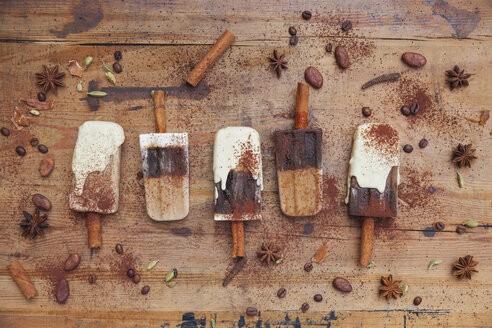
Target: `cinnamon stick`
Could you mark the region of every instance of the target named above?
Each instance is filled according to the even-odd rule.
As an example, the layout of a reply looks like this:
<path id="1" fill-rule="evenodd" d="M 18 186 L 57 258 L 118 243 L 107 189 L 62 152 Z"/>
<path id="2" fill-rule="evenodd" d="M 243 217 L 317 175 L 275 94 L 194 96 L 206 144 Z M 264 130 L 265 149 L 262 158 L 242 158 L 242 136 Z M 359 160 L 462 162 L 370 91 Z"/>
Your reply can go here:
<path id="1" fill-rule="evenodd" d="M 244 257 L 245 255 L 244 238 L 244 225 L 242 221 L 233 221 L 231 222 L 232 234 L 233 243 L 232 252 L 232 256 L 233 258 L 240 257 Z"/>
<path id="2" fill-rule="evenodd" d="M 96 213 L 87 213 L 87 220 L 88 236 L 88 240 L 89 246 L 91 249 L 96 248 L 100 248 L 102 245 L 101 221 L 101 217 L 100 214 Z"/>
<path id="3" fill-rule="evenodd" d="M 154 94 L 153 99 L 155 114 L 157 126 L 157 129 L 159 133 L 165 133 L 166 131 L 166 118 L 165 114 L 164 95 L 164 91 L 160 90 L 156 90 Z"/>
<path id="4" fill-rule="evenodd" d="M 309 90 L 309 85 L 299 82 L 297 86 L 296 106 L 296 110 L 295 129 L 307 129 L 308 112 Z"/>
<path id="5" fill-rule="evenodd" d="M 11 276 L 23 294 L 25 298 L 29 300 L 34 297 L 37 293 L 36 289 L 30 278 L 21 265 L 18 261 L 15 261 L 8 265 L 8 268 Z"/>
<path id="6" fill-rule="evenodd" d="M 364 219 L 362 226 L 361 242 L 360 249 L 360 263 L 362 266 L 366 266 L 369 264 L 372 254 L 373 247 L 374 241 L 374 219 L 369 217 Z"/>
<path id="7" fill-rule="evenodd" d="M 194 87 L 198 84 L 203 77 L 206 72 L 213 64 L 223 53 L 235 39 L 235 36 L 230 31 L 226 30 L 213 46 L 203 58 L 188 75 L 185 80 Z"/>

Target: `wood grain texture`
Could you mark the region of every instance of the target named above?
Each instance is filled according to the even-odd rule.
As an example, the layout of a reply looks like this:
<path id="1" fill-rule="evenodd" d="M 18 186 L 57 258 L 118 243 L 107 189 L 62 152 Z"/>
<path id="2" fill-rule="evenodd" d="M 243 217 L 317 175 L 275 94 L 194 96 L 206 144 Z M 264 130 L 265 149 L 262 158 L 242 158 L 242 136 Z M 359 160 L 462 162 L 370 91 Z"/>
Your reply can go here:
<path id="1" fill-rule="evenodd" d="M 105 1 L 1 1 L 0 5 L 0 121 L 12 131 L 11 136 L 0 140 L 0 326 L 35 327 L 143 327 L 208 326 L 213 317 L 220 327 L 335 327 L 362 326 L 411 327 L 433 326 L 490 327 L 492 288 L 492 175 L 490 169 L 492 154 L 491 121 L 482 127 L 463 118 L 477 117 L 492 104 L 490 80 L 492 73 L 492 8 L 487 0 L 410 2 L 406 1 L 357 1 L 345 2 L 291 1 L 285 3 L 258 1 L 201 2 Z M 343 201 L 346 191 L 346 173 L 355 125 L 369 121 L 388 122 L 400 131 L 402 145 L 408 143 L 416 149 L 410 154 L 402 153 L 398 219 L 375 220 L 374 268 L 358 267 L 360 220 L 348 217 Z M 264 182 L 262 221 L 245 223 L 247 266 L 225 289 L 221 281 L 232 265 L 230 224 L 213 222 L 213 190 L 212 155 L 214 134 L 220 127 L 250 125 L 259 131 L 262 142 Z M 308 66 L 316 66 L 324 76 L 324 86 L 310 93 L 310 128 L 323 128 L 323 211 L 313 218 L 287 218 L 280 213 L 275 162 L 273 131 L 293 128 L 296 86 Z M 85 217 L 68 209 L 72 157 L 78 126 L 87 120 L 111 120 L 123 126 L 127 138 L 123 146 L 119 212 L 102 219 L 103 247 L 89 255 Z M 141 168 L 138 135 L 156 130 L 150 90 L 166 90 L 167 132 L 189 132 L 190 149 L 190 213 L 184 221 L 159 223 L 146 217 L 143 182 L 136 177 Z M 65 70 L 69 59 L 83 60 L 90 54 L 95 60 L 81 79 L 67 76 L 55 99 L 55 108 L 31 119 L 31 127 L 18 133 L 9 121 L 15 106 L 27 112 L 17 99 L 36 96 L 35 74 L 45 65 L 59 63 Z M 34 210 L 30 199 L 33 193 L 44 193 L 53 203 L 46 235 L 31 241 L 21 237 L 19 225 L 23 210 Z M 193 90 L 182 81 L 226 28 L 236 34 L 236 40 Z M 459 143 L 474 143 L 478 157 L 469 169 L 461 170 L 466 187 L 458 188 L 455 168 L 450 161 L 452 148 Z M 40 294 L 27 302 L 8 274 L 7 265 L 19 257 Z M 377 297 L 380 276 L 389 274 L 410 284 L 408 295 L 389 303 Z M 273 240 L 283 247 L 284 261 L 275 267 L 264 267 L 254 255 L 263 240 Z M 468 254 L 474 255 L 480 272 L 470 281 L 459 281 L 451 275 L 451 263 Z M 456 63 L 473 74 L 468 88 L 451 92 L 445 82 L 444 72 Z M 33 134 L 48 148 L 56 163 L 50 178 L 41 178 L 37 169 L 43 155 L 28 144 Z M 342 72 L 324 48 L 328 42 L 345 45 L 351 57 L 351 67 Z M 116 75 L 116 87 L 105 80 L 100 58 L 110 65 L 115 50 L 122 50 L 123 73 Z M 64 306 L 54 302 L 52 282 L 63 275 L 70 281 L 71 296 Z M 332 245 L 329 256 L 308 274 L 301 268 L 326 240 Z M 399 81 L 361 91 L 361 85 L 377 75 L 396 71 L 403 75 Z M 275 49 L 285 54 L 289 67 L 278 80 L 266 60 Z M 406 67 L 399 58 L 404 51 L 422 52 L 428 60 L 425 67 L 417 70 Z M 65 274 L 61 266 L 72 251 L 81 254 L 83 260 L 76 270 Z M 342 295 L 330 285 L 335 276 L 348 278 L 354 292 Z M 398 108 L 420 100 L 422 111 L 417 117 L 404 118 Z M 462 236 L 455 233 L 456 226 L 469 218 L 481 223 Z M 173 267 L 179 270 L 176 287 L 168 288 L 162 280 Z M 138 286 L 125 277 L 128 266 L 134 266 L 143 278 Z M 299 45 L 288 47 L 288 29 L 292 25 L 298 29 Z M 89 87 L 108 92 L 105 98 L 89 99 L 84 95 Z M 346 18 L 354 21 L 354 30 L 344 35 L 338 23 Z M 245 317 L 245 308 L 253 305 L 261 311 L 259 317 Z M 314 14 L 310 22 L 300 19 L 301 10 L 310 9 Z M 28 153 L 23 159 L 14 153 L 17 145 L 24 145 Z M 433 231 L 432 224 L 440 220 L 447 226 L 442 232 Z M 440 257 L 442 263 L 427 271 L 428 261 Z M 280 287 L 287 288 L 287 297 L 279 300 L 275 294 Z M 113 249 L 116 242 L 124 245 L 125 253 L 119 256 Z M 150 260 L 161 260 L 151 272 L 144 269 Z M 361 107 L 372 107 L 372 117 L 363 118 Z M 306 300 L 312 307 L 303 315 L 298 309 Z M 423 136 L 430 142 L 423 150 L 416 145 Z M 99 277 L 93 286 L 86 281 L 91 272 Z M 311 300 L 316 292 L 324 295 L 322 304 Z M 424 299 L 418 308 L 411 302 L 416 295 Z M 82 79 L 85 92 L 77 94 L 76 85 Z M 139 294 L 145 284 L 152 288 L 147 296 Z"/>

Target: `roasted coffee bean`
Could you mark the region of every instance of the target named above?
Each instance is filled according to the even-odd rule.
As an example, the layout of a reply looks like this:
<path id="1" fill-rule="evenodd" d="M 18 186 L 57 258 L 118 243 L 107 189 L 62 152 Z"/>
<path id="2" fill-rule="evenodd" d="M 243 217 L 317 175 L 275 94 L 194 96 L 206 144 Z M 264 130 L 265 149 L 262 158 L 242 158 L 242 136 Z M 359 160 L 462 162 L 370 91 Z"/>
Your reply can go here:
<path id="1" fill-rule="evenodd" d="M 94 274 L 90 274 L 88 280 L 88 281 L 90 284 L 94 284 L 95 283 L 97 278 L 96 277 Z"/>
<path id="2" fill-rule="evenodd" d="M 330 43 L 328 44 L 327 44 L 325 48 L 328 53 L 331 53 L 332 51 L 332 44 Z"/>
<path id="3" fill-rule="evenodd" d="M 335 288 L 343 292 L 344 292 L 348 293 L 352 291 L 352 287 L 350 283 L 347 279 L 340 277 L 336 277 L 333 281 L 332 283 L 334 287 Z"/>
<path id="4" fill-rule="evenodd" d="M 466 233 L 466 227 L 462 225 L 459 225 L 456 230 L 456 231 L 458 234 L 462 234 Z"/>
<path id="5" fill-rule="evenodd" d="M 308 311 L 310 307 L 308 303 L 306 302 L 304 303 L 303 303 L 301 307 L 301 311 L 304 313 Z"/>
<path id="6" fill-rule="evenodd" d="M 141 280 L 141 276 L 139 274 L 135 274 L 132 279 L 132 281 L 136 284 L 138 284 Z"/>
<path id="7" fill-rule="evenodd" d="M 302 14 L 302 18 L 306 20 L 308 20 L 312 17 L 312 13 L 309 11 L 303 11 Z"/>
<path id="8" fill-rule="evenodd" d="M 370 108 L 368 107 L 363 107 L 362 109 L 362 113 L 364 117 L 368 117 L 370 116 L 372 112 Z"/>
<path id="9" fill-rule="evenodd" d="M 304 266 L 304 270 L 307 272 L 310 272 L 313 268 L 313 264 L 311 262 L 307 262 Z"/>
<path id="10" fill-rule="evenodd" d="M 47 177 L 50 175 L 54 168 L 54 160 L 48 155 L 44 157 L 40 163 L 39 170 L 41 176 L 43 177 Z"/>
<path id="11" fill-rule="evenodd" d="M 150 290 L 150 287 L 147 285 L 143 287 L 141 291 L 141 294 L 144 295 L 148 294 Z"/>
<path id="12" fill-rule="evenodd" d="M 419 147 L 423 149 L 424 148 L 428 145 L 428 140 L 426 139 L 421 139 L 419 143 Z"/>
<path id="13" fill-rule="evenodd" d="M 178 270 L 175 268 L 173 268 L 174 278 L 177 278 L 178 276 Z"/>
<path id="14" fill-rule="evenodd" d="M 314 299 L 316 302 L 320 302 L 324 299 L 323 298 L 321 294 L 318 294 L 314 295 Z"/>
<path id="15" fill-rule="evenodd" d="M 287 292 L 285 288 L 280 288 L 277 292 L 278 299 L 279 298 L 283 298 L 285 297 Z"/>
<path id="16" fill-rule="evenodd" d="M 73 270 L 74 269 L 78 266 L 81 260 L 81 256 L 79 254 L 75 253 L 69 256 L 65 262 L 64 266 L 64 270 L 67 271 Z"/>
<path id="17" fill-rule="evenodd" d="M 421 304 L 422 300 L 423 299 L 419 296 L 415 297 L 413 302 L 415 306 L 416 305 L 417 306 Z"/>
<path id="18" fill-rule="evenodd" d="M 339 67 L 343 69 L 345 69 L 349 67 L 350 63 L 348 52 L 346 50 L 343 46 L 337 46 L 335 49 L 335 55 L 336 61 Z"/>
<path id="19" fill-rule="evenodd" d="M 32 197 L 32 201 L 35 206 L 40 209 L 47 211 L 51 210 L 52 206 L 52 205 L 49 199 L 43 195 L 41 194 L 34 194 Z"/>
<path id="20" fill-rule="evenodd" d="M 410 109 L 406 106 L 402 106 L 401 109 L 401 113 L 405 116 L 409 116 L 411 113 Z"/>
<path id="21" fill-rule="evenodd" d="M 352 22 L 347 20 L 342 23 L 341 27 L 343 31 L 347 31 L 351 29 L 352 29 Z"/>
<path id="22" fill-rule="evenodd" d="M 311 66 L 305 70 L 305 78 L 308 83 L 313 87 L 318 89 L 322 87 L 323 83 L 323 77 L 319 71 L 315 68 Z"/>
<path id="23" fill-rule="evenodd" d="M 115 51 L 114 56 L 114 57 L 116 60 L 120 60 L 122 59 L 122 55 L 121 51 Z"/>
<path id="24" fill-rule="evenodd" d="M 37 95 L 38 100 L 41 102 L 47 101 L 46 100 L 46 95 L 44 93 L 40 92 Z"/>
<path id="25" fill-rule="evenodd" d="M 18 155 L 21 156 L 25 156 L 27 152 L 26 152 L 25 148 L 21 147 L 23 146 L 17 146 L 15 150 Z"/>
<path id="26" fill-rule="evenodd" d="M 39 139 L 35 138 L 32 138 L 30 141 L 30 145 L 33 147 L 35 147 L 39 145 Z"/>
<path id="27" fill-rule="evenodd" d="M 407 144 L 403 147 L 403 151 L 407 153 L 411 153 L 413 151 L 413 147 L 411 145 Z"/>
<path id="28" fill-rule="evenodd" d="M 68 298 L 70 294 L 68 281 L 66 279 L 62 279 L 57 282 L 55 289 L 55 296 L 58 303 L 65 303 Z"/>
<path id="29" fill-rule="evenodd" d="M 129 278 L 133 278 L 135 274 L 135 273 L 134 269 L 128 269 L 127 271 L 127 275 Z"/>
<path id="30" fill-rule="evenodd" d="M 249 316 L 256 316 L 258 312 L 256 308 L 254 307 L 248 307 L 246 310 L 246 314 Z"/>
<path id="31" fill-rule="evenodd" d="M 44 145 L 40 144 L 39 146 L 38 144 L 38 151 L 42 153 L 47 153 L 48 151 L 48 147 L 47 147 Z"/>
<path id="32" fill-rule="evenodd" d="M 114 72 L 118 74 L 122 72 L 122 66 L 117 62 L 116 61 L 113 65 L 113 68 Z"/>
<path id="33" fill-rule="evenodd" d="M 410 111 L 412 115 L 416 115 L 419 111 L 420 107 L 419 104 L 415 103 L 411 105 L 410 110 Z"/>
<path id="34" fill-rule="evenodd" d="M 411 52 L 407 52 L 402 55 L 402 58 L 403 62 L 412 67 L 416 67 L 416 68 L 424 66 L 426 63 L 426 59 L 423 55 L 416 53 Z"/>
<path id="35" fill-rule="evenodd" d="M 444 223 L 440 222 L 436 222 L 435 225 L 435 229 L 439 231 L 442 231 L 445 227 Z"/>
<path id="36" fill-rule="evenodd" d="M 295 27 L 291 26 L 288 30 L 290 35 L 292 35 L 292 36 L 297 34 L 297 31 Z"/>
<path id="37" fill-rule="evenodd" d="M 296 35 L 292 35 L 290 38 L 289 43 L 291 45 L 297 45 L 298 41 L 298 37 Z"/>
<path id="38" fill-rule="evenodd" d="M 2 127 L 0 130 L 1 134 L 6 137 L 10 135 L 10 130 L 7 128 L 6 127 Z"/>
<path id="39" fill-rule="evenodd" d="M 118 254 L 122 254 L 123 252 L 123 246 L 120 244 L 116 244 L 115 249 Z"/>

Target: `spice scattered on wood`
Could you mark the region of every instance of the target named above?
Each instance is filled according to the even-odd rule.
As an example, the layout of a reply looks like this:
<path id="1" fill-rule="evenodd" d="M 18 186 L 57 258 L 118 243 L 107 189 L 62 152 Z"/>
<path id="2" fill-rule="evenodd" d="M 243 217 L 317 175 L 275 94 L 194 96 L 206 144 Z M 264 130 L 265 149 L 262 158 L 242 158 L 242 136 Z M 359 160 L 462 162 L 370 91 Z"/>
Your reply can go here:
<path id="1" fill-rule="evenodd" d="M 333 281 L 332 283 L 334 288 L 343 292 L 348 293 L 352 291 L 352 287 L 349 281 L 346 279 L 342 277 L 336 277 Z"/>
<path id="2" fill-rule="evenodd" d="M 37 291 L 29 276 L 25 271 L 21 264 L 17 261 L 14 261 L 7 266 L 9 270 L 10 275 L 21 291 L 25 298 L 29 300 L 34 297 L 37 293 Z"/>
<path id="3" fill-rule="evenodd" d="M 47 211 L 51 210 L 52 206 L 52 205 L 49 199 L 43 195 L 38 193 L 32 196 L 32 201 L 35 206 L 40 209 Z"/>
<path id="4" fill-rule="evenodd" d="M 332 44 L 330 43 L 326 45 L 325 50 L 329 53 L 333 52 L 332 51 Z"/>
<path id="5" fill-rule="evenodd" d="M 167 273 L 164 280 L 166 281 L 164 282 L 168 282 L 170 281 L 175 277 L 174 272 L 175 271 L 171 271 Z"/>
<path id="6" fill-rule="evenodd" d="M 94 97 L 103 97 L 107 95 L 107 93 L 102 91 L 99 91 L 95 90 L 97 91 L 92 91 L 87 93 L 87 95 Z"/>
<path id="7" fill-rule="evenodd" d="M 280 298 L 284 298 L 286 296 L 287 290 L 284 288 L 280 288 L 277 292 L 277 297 Z"/>
<path id="8" fill-rule="evenodd" d="M 68 63 L 68 69 L 71 75 L 73 76 L 82 77 L 84 69 L 76 60 L 70 60 Z"/>
<path id="9" fill-rule="evenodd" d="M 24 147 L 20 146 L 17 146 L 15 149 L 15 150 L 18 155 L 23 157 L 24 156 L 28 153 L 27 152 Z"/>
<path id="10" fill-rule="evenodd" d="M 306 20 L 309 20 L 312 16 L 312 15 L 311 11 L 306 11 L 308 10 L 302 12 L 302 18 Z"/>
<path id="11" fill-rule="evenodd" d="M 50 175 L 54 168 L 55 163 L 52 157 L 48 155 L 49 156 L 46 156 L 41 160 L 39 168 L 40 175 L 43 177 L 47 177 Z"/>
<path id="12" fill-rule="evenodd" d="M 82 81 L 78 81 L 80 82 L 78 83 L 76 88 L 78 92 L 82 92 L 83 90 L 83 88 Z"/>
<path id="13" fill-rule="evenodd" d="M 469 228 L 473 228 L 477 227 L 479 223 L 475 220 L 469 220 L 465 222 L 464 221 L 463 225 Z"/>
<path id="14" fill-rule="evenodd" d="M 116 79 L 113 73 L 111 72 L 106 72 L 105 75 L 108 81 L 114 85 L 115 85 L 116 81 Z"/>
<path id="15" fill-rule="evenodd" d="M 36 208 L 32 215 L 24 210 L 23 214 L 25 218 L 24 221 L 19 224 L 22 229 L 23 229 L 22 236 L 28 236 L 32 240 L 38 235 L 42 236 L 45 232 L 43 230 L 49 227 L 49 224 L 45 221 L 49 218 L 47 214 L 41 215 L 39 210 L 40 209 Z"/>
<path id="16" fill-rule="evenodd" d="M 141 276 L 139 274 L 135 274 L 132 279 L 132 281 L 136 284 L 138 284 L 141 280 Z"/>
<path id="17" fill-rule="evenodd" d="M 75 253 L 73 253 L 67 258 L 64 265 L 64 269 L 65 271 L 69 271 L 74 269 L 79 265 L 81 260 L 81 256 L 79 254 Z"/>
<path id="18" fill-rule="evenodd" d="M 129 278 L 133 278 L 135 274 L 135 270 L 131 268 L 127 270 L 127 275 Z"/>
<path id="19" fill-rule="evenodd" d="M 260 261 L 264 262 L 268 265 L 271 263 L 275 263 L 277 260 L 281 258 L 280 253 L 281 248 L 271 242 L 264 242 L 261 246 L 260 250 L 258 252 L 257 250 L 257 255 L 260 259 Z"/>
<path id="20" fill-rule="evenodd" d="M 312 262 L 319 263 L 320 263 L 327 257 L 328 253 L 329 246 L 328 242 L 325 242 L 316 252 L 313 258 L 312 257 Z"/>
<path id="21" fill-rule="evenodd" d="M 94 284 L 96 282 L 97 278 L 94 274 L 90 274 L 88 278 L 88 282 L 91 284 Z"/>
<path id="22" fill-rule="evenodd" d="M 314 67 L 310 66 L 305 70 L 305 72 L 304 76 L 306 81 L 313 87 L 317 89 L 321 88 L 323 84 L 323 77 L 319 71 L 319 70 Z"/>
<path id="23" fill-rule="evenodd" d="M 295 27 L 291 26 L 288 30 L 290 35 L 296 35 L 297 33 L 297 31 Z"/>
<path id="24" fill-rule="evenodd" d="M 323 298 L 321 294 L 315 294 L 314 297 L 313 296 L 315 302 L 320 302 L 324 299 Z"/>
<path id="25" fill-rule="evenodd" d="M 277 50 L 274 50 L 273 55 L 273 56 L 269 58 L 271 69 L 275 71 L 277 75 L 278 78 L 280 78 L 283 69 L 287 69 L 287 61 L 284 60 L 285 55 L 284 54 L 280 55 L 279 56 Z"/>
<path id="26" fill-rule="evenodd" d="M 483 111 L 480 117 L 479 124 L 481 125 L 485 125 L 485 123 L 489 120 L 490 116 L 490 114 L 489 110 L 484 110 L 486 111 Z"/>
<path id="27" fill-rule="evenodd" d="M 464 225 L 460 225 L 456 228 L 456 232 L 459 234 L 463 234 L 466 233 L 466 227 L 462 226 Z"/>
<path id="28" fill-rule="evenodd" d="M 382 276 L 381 277 L 381 284 L 382 284 L 379 289 L 380 297 L 385 297 L 388 301 L 392 298 L 397 299 L 399 295 L 401 295 L 403 292 L 399 285 L 400 285 L 401 281 L 397 281 L 393 280 L 393 276 L 390 274 L 387 278 Z"/>
<path id="29" fill-rule="evenodd" d="M 40 92 L 37 94 L 37 97 L 40 102 L 41 101 L 45 101 L 46 99 L 46 95 L 44 93 Z"/>
<path id="30" fill-rule="evenodd" d="M 166 284 L 168 286 L 166 287 L 173 288 L 175 285 L 176 287 L 177 282 L 175 281 L 171 281 Z"/>
<path id="31" fill-rule="evenodd" d="M 146 270 L 151 270 L 156 266 L 159 261 L 160 260 L 154 260 L 152 261 L 147 265 Z"/>
<path id="32" fill-rule="evenodd" d="M 146 286 L 143 287 L 141 291 L 141 294 L 144 295 L 148 294 L 150 290 L 150 287 L 146 285 Z"/>
<path id="33" fill-rule="evenodd" d="M 211 319 L 210 322 L 211 328 L 216 328 L 216 324 L 215 319 Z"/>
<path id="34" fill-rule="evenodd" d="M 421 304 L 422 300 L 423 299 L 419 296 L 418 296 L 416 297 L 415 297 L 413 302 L 415 306 L 417 306 Z"/>
<path id="35" fill-rule="evenodd" d="M 430 270 L 433 266 L 441 263 L 443 261 L 439 259 L 433 259 L 435 260 L 431 260 L 428 265 L 428 270 Z"/>
<path id="36" fill-rule="evenodd" d="M 375 266 L 375 262 L 374 261 L 370 261 L 370 263 L 365 267 L 370 268 L 371 268 Z"/>
<path id="37" fill-rule="evenodd" d="M 463 188 L 464 186 L 464 180 L 462 176 L 458 171 L 457 173 L 457 179 L 459 188 Z"/>
<path id="38" fill-rule="evenodd" d="M 115 51 L 114 54 L 114 58 L 117 60 L 121 60 L 122 58 L 122 52 L 120 51 Z"/>
<path id="39" fill-rule="evenodd" d="M 39 152 L 43 153 L 43 154 L 48 152 L 48 147 L 42 144 L 40 144 L 39 146 L 38 144 L 38 148 L 37 146 Z"/>
<path id="40" fill-rule="evenodd" d="M 471 169 L 471 162 L 472 160 L 477 158 L 478 157 L 474 156 L 475 149 L 472 149 L 472 144 L 462 145 L 460 142 L 456 149 L 455 150 L 454 148 L 452 161 L 457 164 L 458 168 L 464 168 L 462 167 L 467 166 Z"/>
<path id="41" fill-rule="evenodd" d="M 296 35 L 292 35 L 289 40 L 289 45 L 297 45 L 298 41 L 298 36 Z"/>
<path id="42" fill-rule="evenodd" d="M 304 270 L 307 272 L 308 272 L 312 271 L 313 267 L 313 264 L 311 262 L 307 262 L 304 266 Z"/>
<path id="43" fill-rule="evenodd" d="M 246 314 L 249 316 L 256 316 L 258 312 L 256 308 L 252 307 L 248 307 L 246 310 Z"/>
<path id="44" fill-rule="evenodd" d="M 10 130 L 8 128 L 4 127 L 3 126 L 0 130 L 1 134 L 6 137 L 10 136 Z"/>
<path id="45" fill-rule="evenodd" d="M 384 74 L 377 77 L 365 83 L 362 87 L 362 89 L 366 89 L 372 86 L 380 83 L 397 81 L 400 78 L 401 74 L 399 73 L 392 73 L 390 74 Z"/>
<path id="46" fill-rule="evenodd" d="M 93 57 L 89 56 L 84 60 L 84 68 L 86 69 L 90 66 L 93 61 Z"/>
<path id="47" fill-rule="evenodd" d="M 440 222 L 436 222 L 435 225 L 434 224 L 436 230 L 440 231 L 444 230 L 445 226 L 444 223 Z"/>
<path id="48" fill-rule="evenodd" d="M 351 29 L 352 29 L 352 22 L 348 20 L 347 20 L 342 23 L 341 27 L 343 31 L 347 31 Z"/>
<path id="49" fill-rule="evenodd" d="M 454 70 L 450 70 L 446 71 L 447 79 L 445 80 L 449 83 L 451 91 L 452 90 L 458 88 L 465 87 L 469 85 L 468 77 L 469 78 L 470 78 L 472 74 L 466 73 L 465 73 L 463 68 L 463 70 L 461 70 L 458 65 L 455 65 L 453 69 Z"/>
<path id="50" fill-rule="evenodd" d="M 11 118 L 11 122 L 13 123 L 17 130 L 21 130 L 25 127 L 28 127 L 30 124 L 30 120 L 23 114 L 19 111 L 17 107 L 16 106 L 13 113 L 13 117 Z"/>
<path id="51" fill-rule="evenodd" d="M 70 294 L 68 281 L 66 279 L 62 279 L 57 282 L 55 289 L 55 295 L 57 302 L 61 304 L 66 302 Z"/>
<path id="52" fill-rule="evenodd" d="M 104 60 L 101 59 L 102 63 L 102 67 L 105 72 L 109 72 L 113 73 L 112 69 L 106 64 L 105 64 Z"/>
<path id="53" fill-rule="evenodd" d="M 120 74 L 122 72 L 122 68 L 121 64 L 118 63 L 118 62 L 114 62 L 116 63 L 113 63 L 113 69 L 115 73 Z"/>
<path id="54" fill-rule="evenodd" d="M 411 52 L 407 52 L 402 55 L 402 61 L 408 65 L 416 68 L 423 67 L 426 63 L 426 59 L 423 55 L 416 53 Z"/>
<path id="55" fill-rule="evenodd" d="M 408 290 L 409 288 L 408 283 L 405 282 L 402 286 L 402 295 L 401 295 L 402 297 L 406 296 L 407 292 L 408 294 Z"/>
<path id="56" fill-rule="evenodd" d="M 350 61 L 349 56 L 347 51 L 344 47 L 339 45 L 335 49 L 335 54 L 334 52 L 335 58 L 337 63 L 340 68 L 345 69 L 349 67 L 350 65 Z"/>
<path id="57" fill-rule="evenodd" d="M 37 79 L 37 83 L 43 87 L 43 92 L 45 93 L 51 89 L 56 93 L 58 86 L 63 87 L 65 86 L 62 80 L 65 76 L 64 72 L 58 72 L 59 67 L 57 64 L 53 67 L 49 68 L 43 64 L 43 73 L 36 73 L 35 75 Z"/>
<path id="58" fill-rule="evenodd" d="M 304 313 L 308 311 L 310 307 L 310 305 L 306 302 L 304 303 L 303 303 L 300 309 L 301 309 L 302 313 Z"/>
<path id="59" fill-rule="evenodd" d="M 473 256 L 469 255 L 467 255 L 467 256 L 459 258 L 458 262 L 454 263 L 453 266 L 453 275 L 457 276 L 459 280 L 461 280 L 466 277 L 467 279 L 471 280 L 471 277 L 473 273 L 478 273 L 477 269 L 476 271 L 476 266 L 478 265 L 478 261 L 473 261 Z"/>
<path id="60" fill-rule="evenodd" d="M 24 103 L 33 108 L 40 111 L 53 109 L 54 105 L 54 100 L 46 101 L 39 101 L 35 99 L 30 99 L 20 98 L 20 101 L 24 102 Z"/>
<path id="61" fill-rule="evenodd" d="M 34 110 L 30 110 L 29 113 L 34 116 L 39 116 L 40 114 L 41 113 L 37 110 L 33 109 Z"/>
<path id="62" fill-rule="evenodd" d="M 231 270 L 227 275 L 223 281 L 223 285 L 225 288 L 242 269 L 243 269 L 247 262 L 247 258 L 246 257 L 242 257 L 236 262 L 234 266 Z"/>

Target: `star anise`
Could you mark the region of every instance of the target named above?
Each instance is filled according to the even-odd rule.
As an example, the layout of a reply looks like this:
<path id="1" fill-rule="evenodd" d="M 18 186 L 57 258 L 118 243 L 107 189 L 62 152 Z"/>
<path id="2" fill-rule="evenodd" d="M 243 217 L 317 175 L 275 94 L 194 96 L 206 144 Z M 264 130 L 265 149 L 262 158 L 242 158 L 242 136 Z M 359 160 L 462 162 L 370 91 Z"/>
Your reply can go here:
<path id="1" fill-rule="evenodd" d="M 473 261 L 473 256 L 468 255 L 463 258 L 460 257 L 458 262 L 454 263 L 453 266 L 453 275 L 457 276 L 459 280 L 461 280 L 465 277 L 470 280 L 473 273 L 478 273 L 478 271 L 474 268 L 476 267 L 478 263 L 477 261 Z"/>
<path id="2" fill-rule="evenodd" d="M 59 67 L 56 64 L 54 67 L 48 68 L 47 66 L 43 65 L 44 72 L 35 74 L 37 79 L 37 83 L 43 86 L 43 92 L 45 93 L 51 89 L 53 89 L 56 94 L 57 86 L 65 86 L 61 79 L 65 76 L 65 72 L 58 72 Z"/>
<path id="3" fill-rule="evenodd" d="M 455 65 L 453 69 L 454 70 L 447 70 L 446 73 L 447 77 L 447 81 L 450 85 L 450 89 L 452 90 L 456 88 L 464 87 L 469 85 L 468 78 L 473 74 L 466 73 L 465 75 L 464 70 L 465 69 L 461 70 L 458 66 L 459 65 Z"/>
<path id="4" fill-rule="evenodd" d="M 392 276 L 391 274 L 386 278 L 382 276 L 381 275 L 381 280 L 382 286 L 379 287 L 380 297 L 386 297 L 388 301 L 393 297 L 393 298 L 397 299 L 398 295 L 402 294 L 403 292 L 399 285 L 400 285 L 401 281 L 394 281 Z"/>
<path id="5" fill-rule="evenodd" d="M 257 250 L 257 255 L 260 259 L 260 261 L 265 262 L 266 262 L 267 265 L 271 263 L 275 263 L 281 257 L 279 253 L 280 252 L 280 248 L 272 243 L 270 242 L 266 242 L 262 244 L 261 248 L 258 252 Z"/>
<path id="6" fill-rule="evenodd" d="M 271 68 L 277 73 L 277 77 L 280 78 L 283 69 L 287 69 L 287 63 L 284 59 L 284 54 L 280 56 L 278 54 L 276 50 L 274 50 L 273 55 L 273 57 L 269 57 L 270 63 Z"/>
<path id="7" fill-rule="evenodd" d="M 47 214 L 40 216 L 40 209 L 36 209 L 33 215 L 23 210 L 25 220 L 19 224 L 24 229 L 21 236 L 29 236 L 32 240 L 38 235 L 43 236 L 43 229 L 47 228 L 50 226 L 45 222 L 48 218 Z"/>
<path id="8" fill-rule="evenodd" d="M 475 149 L 472 149 L 472 144 L 464 145 L 460 143 L 457 147 L 453 152 L 453 156 L 452 161 L 457 164 L 460 168 L 467 166 L 471 168 L 471 162 L 472 160 L 477 158 L 478 157 L 474 156 Z"/>

